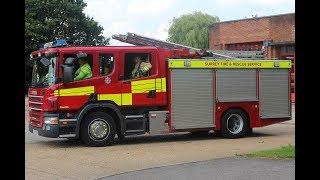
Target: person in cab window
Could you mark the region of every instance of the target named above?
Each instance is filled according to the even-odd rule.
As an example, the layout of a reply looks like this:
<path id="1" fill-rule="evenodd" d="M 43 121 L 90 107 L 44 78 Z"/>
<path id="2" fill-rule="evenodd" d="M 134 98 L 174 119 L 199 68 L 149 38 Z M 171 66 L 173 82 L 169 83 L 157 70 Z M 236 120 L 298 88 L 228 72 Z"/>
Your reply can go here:
<path id="1" fill-rule="evenodd" d="M 79 68 L 75 73 L 75 77 L 74 80 L 80 80 L 87 79 L 92 77 L 92 73 L 91 68 L 87 61 L 88 61 L 87 58 L 87 54 L 85 53 L 79 52 L 77 55 L 77 59 L 80 67 Z"/>
<path id="2" fill-rule="evenodd" d="M 134 68 L 132 71 L 131 79 L 132 77 L 132 79 L 141 77 L 145 77 L 148 76 L 148 72 L 150 71 L 152 67 L 151 63 L 147 62 L 143 62 L 141 58 L 138 56 L 134 58 L 135 67 Z"/>
<path id="3" fill-rule="evenodd" d="M 108 59 L 106 62 L 104 70 L 104 74 L 107 75 L 110 73 L 111 73 L 111 59 Z"/>
<path id="4" fill-rule="evenodd" d="M 104 75 L 108 75 L 110 73 L 110 69 L 107 65 L 104 69 Z"/>

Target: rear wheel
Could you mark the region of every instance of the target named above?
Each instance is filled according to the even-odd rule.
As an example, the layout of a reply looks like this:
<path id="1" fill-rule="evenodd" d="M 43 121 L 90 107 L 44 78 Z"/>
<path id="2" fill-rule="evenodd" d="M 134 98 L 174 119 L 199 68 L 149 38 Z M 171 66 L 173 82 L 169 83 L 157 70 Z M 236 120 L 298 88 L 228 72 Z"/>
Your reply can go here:
<path id="1" fill-rule="evenodd" d="M 87 145 L 90 146 L 103 146 L 110 145 L 114 140 L 115 133 L 115 129 L 116 129 L 114 121 L 112 117 L 106 113 L 102 112 L 95 112 L 85 117 L 84 122 L 81 124 L 80 135 L 81 140 Z"/>
<path id="2" fill-rule="evenodd" d="M 221 122 L 221 133 L 223 137 L 232 138 L 238 138 L 243 136 L 247 134 L 250 128 L 249 125 L 249 119 L 245 113 L 242 110 L 238 109 L 231 109 L 227 111 L 226 111 L 222 117 Z"/>

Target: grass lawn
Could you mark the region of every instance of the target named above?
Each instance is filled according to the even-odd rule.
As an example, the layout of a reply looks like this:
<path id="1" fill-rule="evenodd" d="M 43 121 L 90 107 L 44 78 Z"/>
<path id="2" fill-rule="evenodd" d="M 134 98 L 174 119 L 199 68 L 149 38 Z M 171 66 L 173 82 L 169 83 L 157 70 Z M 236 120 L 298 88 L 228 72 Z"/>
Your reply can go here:
<path id="1" fill-rule="evenodd" d="M 281 148 L 272 149 L 268 150 L 260 151 L 247 154 L 241 155 L 242 156 L 251 157 L 260 158 L 277 159 L 284 159 L 295 158 L 295 146 L 290 144 L 289 145 L 281 147 Z"/>

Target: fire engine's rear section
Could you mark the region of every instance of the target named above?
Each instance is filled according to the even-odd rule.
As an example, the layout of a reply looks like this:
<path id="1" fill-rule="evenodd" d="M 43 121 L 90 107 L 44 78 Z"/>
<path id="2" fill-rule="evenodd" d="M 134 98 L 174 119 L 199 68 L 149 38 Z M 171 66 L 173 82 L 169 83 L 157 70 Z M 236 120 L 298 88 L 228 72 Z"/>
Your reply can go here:
<path id="1" fill-rule="evenodd" d="M 39 135 L 48 137 L 79 138 L 86 144 L 92 146 L 102 146 L 112 144 L 116 134 L 120 139 L 128 135 L 151 134 L 161 134 L 185 131 L 193 132 L 214 130 L 229 138 L 241 137 L 251 132 L 252 128 L 264 126 L 291 119 L 291 107 L 289 89 L 290 85 L 289 72 L 291 65 L 291 61 L 235 60 L 221 60 L 205 59 L 196 53 L 191 53 L 185 49 L 172 50 L 147 46 L 132 47 L 124 47 L 109 46 L 105 47 L 59 47 L 42 49 L 32 53 L 32 58 L 35 62 L 33 77 L 33 84 L 29 89 L 30 124 L 29 129 L 32 133 L 37 131 Z M 65 59 L 74 57 L 79 52 L 86 53 L 92 70 L 93 78 L 76 81 L 66 77 L 79 68 L 75 60 L 72 64 L 66 63 Z M 145 77 L 135 78 L 129 77 L 134 66 L 133 59 L 138 56 L 152 64 L 152 69 Z"/>

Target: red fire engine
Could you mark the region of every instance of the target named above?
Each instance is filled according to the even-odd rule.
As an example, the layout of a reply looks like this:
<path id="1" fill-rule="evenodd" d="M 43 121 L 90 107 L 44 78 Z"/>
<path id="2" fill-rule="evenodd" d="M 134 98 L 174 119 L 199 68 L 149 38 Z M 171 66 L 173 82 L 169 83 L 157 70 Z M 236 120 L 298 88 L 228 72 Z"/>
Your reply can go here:
<path id="1" fill-rule="evenodd" d="M 68 46 L 64 40 L 57 40 L 50 43 L 45 44 L 44 47 L 32 53 L 31 58 L 34 62 L 32 81 L 28 94 L 29 100 L 29 113 L 30 117 L 29 130 L 41 136 L 56 138 L 80 139 L 89 146 L 102 146 L 111 144 L 117 135 L 120 140 L 128 135 L 151 134 L 161 134 L 179 132 L 207 132 L 211 130 L 219 133 L 228 138 L 236 138 L 244 136 L 252 132 L 252 128 L 261 127 L 291 119 L 290 86 L 290 75 L 291 61 L 257 60 L 247 60 L 231 59 L 222 55 L 202 53 L 186 48 L 169 48 L 146 46 L 118 46 L 82 47 Z M 72 80 L 74 73 L 79 67 L 75 60 L 77 52 L 86 53 L 88 62 L 92 69 L 92 78 L 76 81 Z M 153 65 L 147 77 L 132 79 L 130 75 L 134 64 L 132 59 L 137 56 L 146 59 Z"/>

